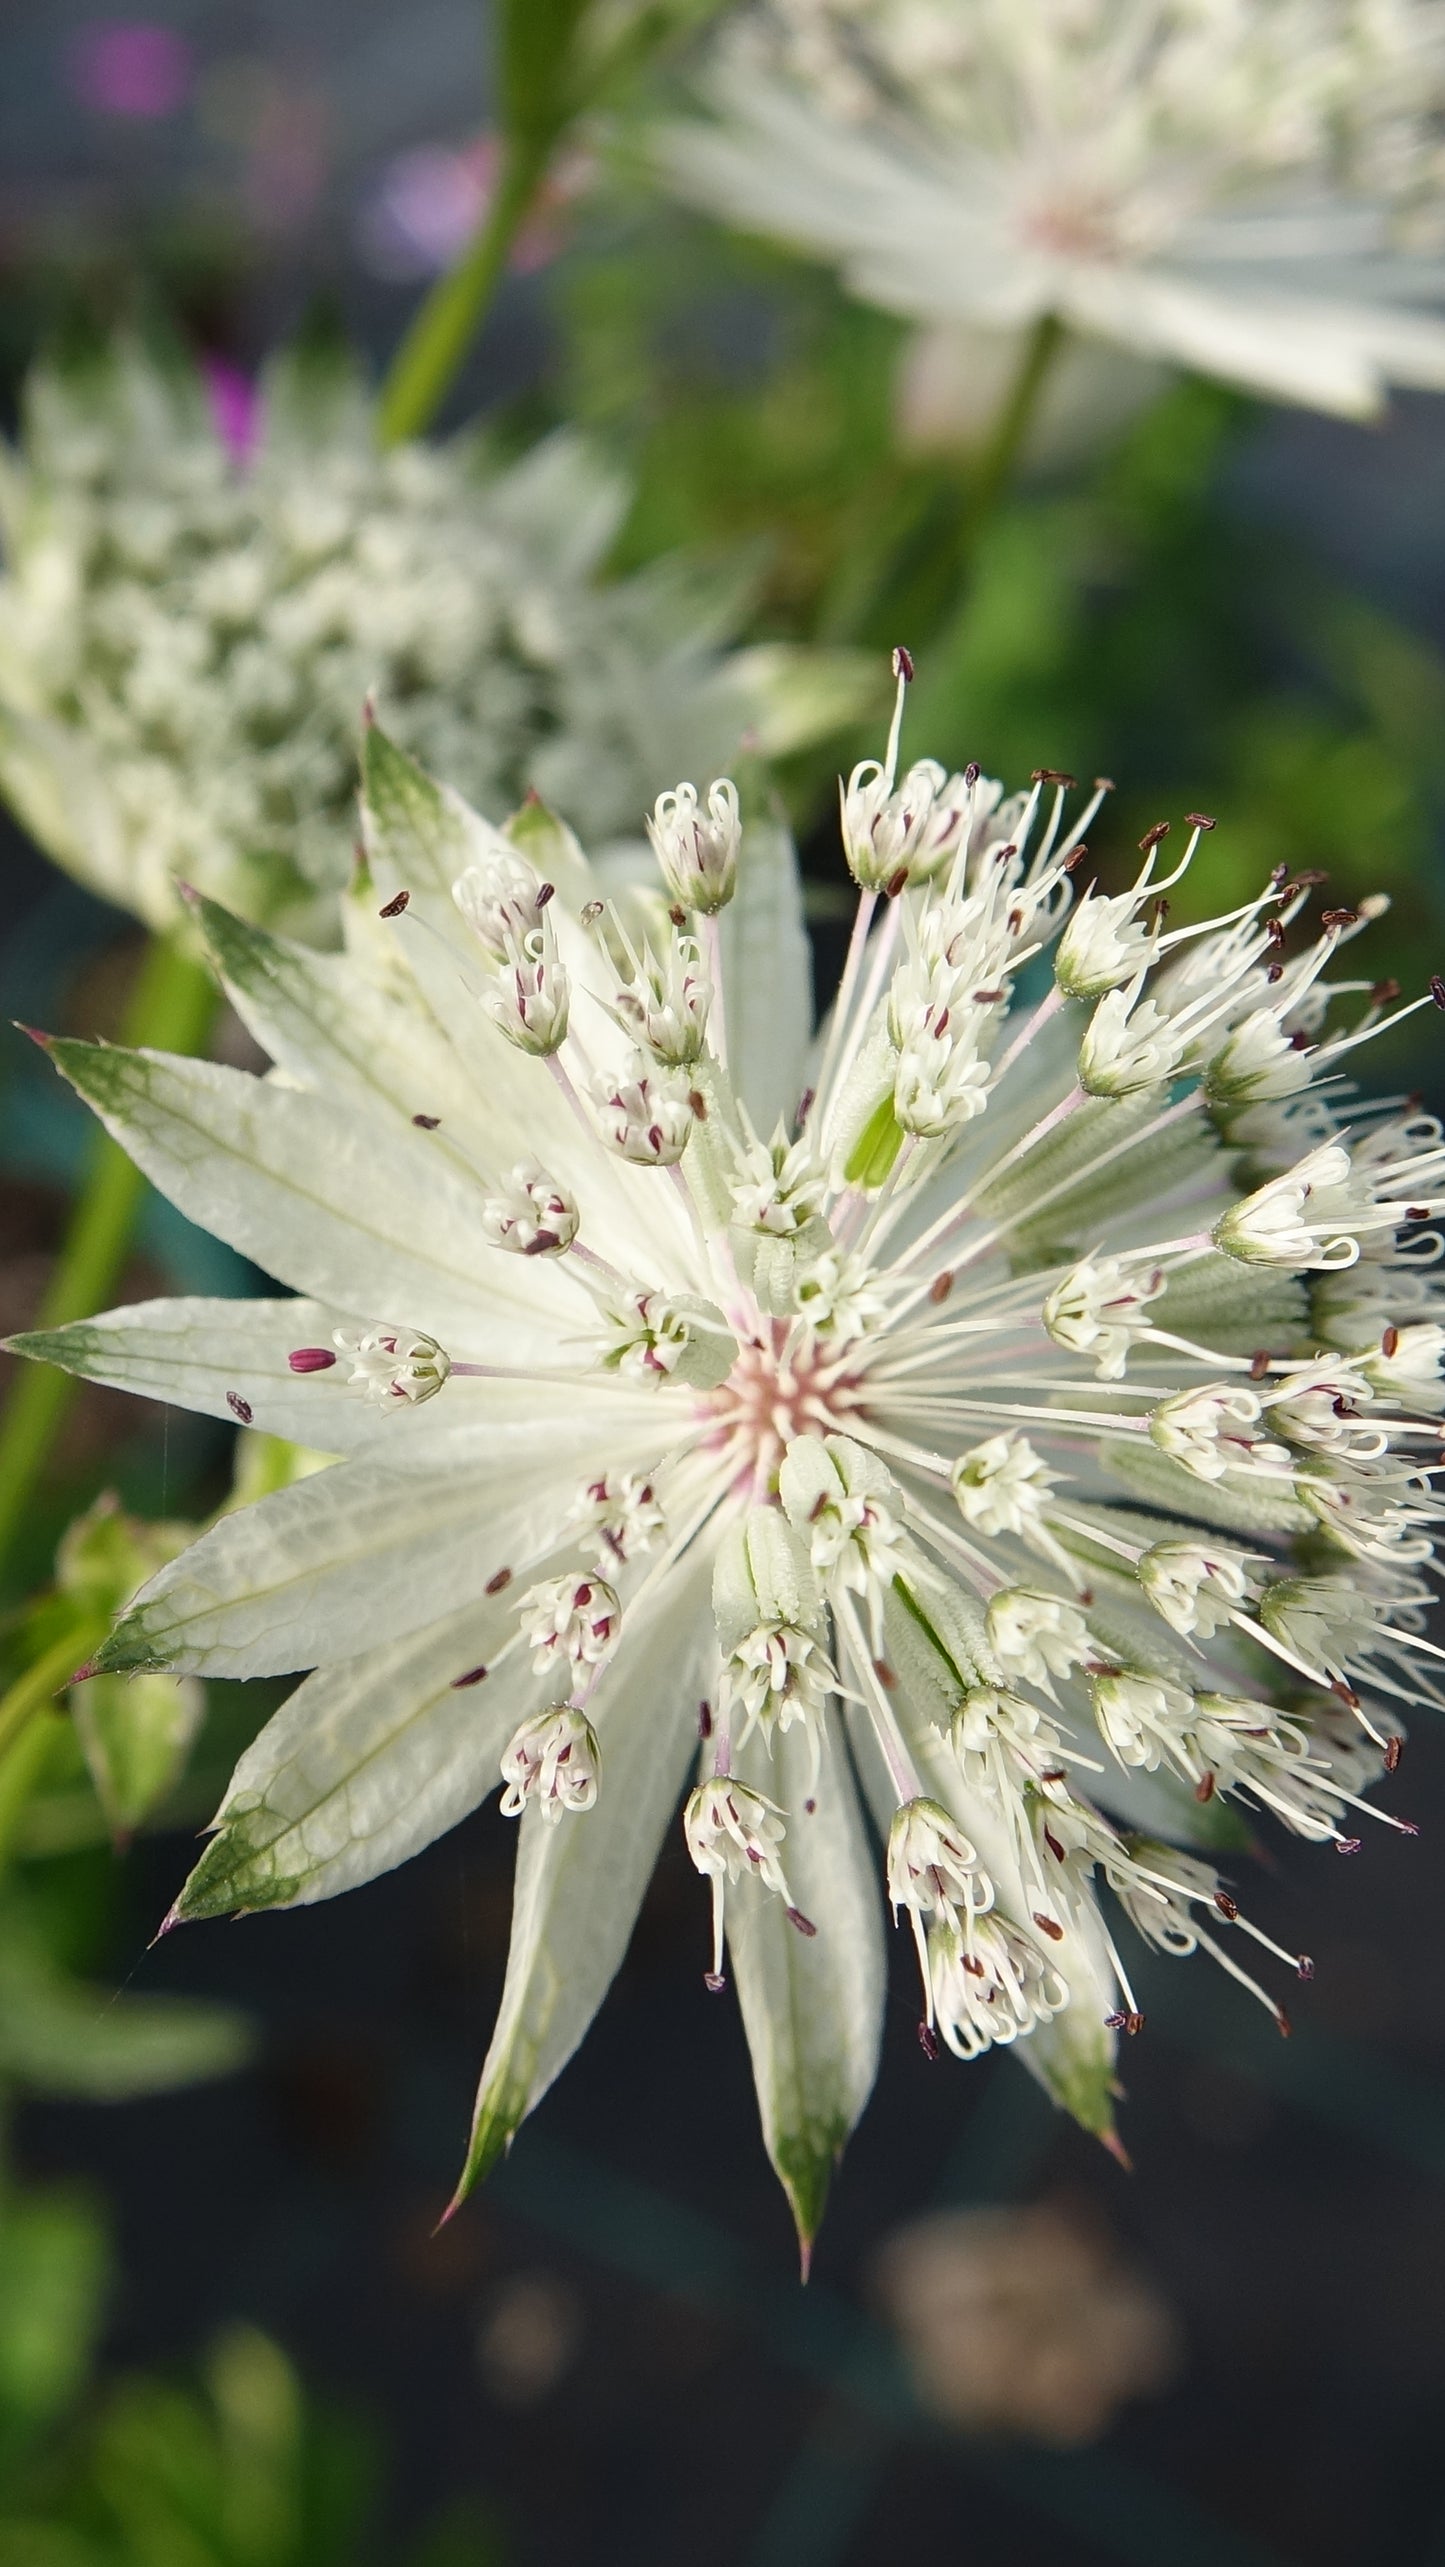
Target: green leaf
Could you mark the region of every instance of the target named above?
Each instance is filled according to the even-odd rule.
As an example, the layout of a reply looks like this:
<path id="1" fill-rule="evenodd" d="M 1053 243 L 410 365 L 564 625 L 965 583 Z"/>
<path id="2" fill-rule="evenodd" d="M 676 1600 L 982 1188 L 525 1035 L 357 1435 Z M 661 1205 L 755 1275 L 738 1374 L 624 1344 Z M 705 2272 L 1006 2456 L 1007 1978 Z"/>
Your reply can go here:
<path id="1" fill-rule="evenodd" d="M 6 1909 L 0 1967 L 0 2073 L 37 2093 L 96 2101 L 118 2101 L 229 2075 L 246 2063 L 252 2036 L 242 2017 L 228 2009 L 172 1996 L 137 1997 L 75 1983 L 53 1967 L 11 1907 Z"/>
<path id="2" fill-rule="evenodd" d="M 144 1672 L 129 1680 L 102 1675 L 71 1691 L 69 1703 L 76 1730 L 104 1814 L 114 1836 L 124 1843 L 165 1798 L 183 1768 L 204 1711 L 204 1690 L 194 1679 Z"/>
<path id="3" fill-rule="evenodd" d="M 893 1096 L 890 1091 L 877 1105 L 864 1125 L 847 1159 L 845 1175 L 848 1184 L 873 1191 L 884 1184 L 896 1161 L 905 1135 L 895 1113 Z"/>
<path id="4" fill-rule="evenodd" d="M 766 2148 L 791 2203 L 805 2274 L 836 2164 L 873 2088 L 881 2039 L 886 1976 L 879 1869 L 866 1837 L 846 1751 L 832 1729 L 826 1730 L 816 1783 L 807 1740 L 797 1727 L 775 1737 L 771 1751 L 757 1732 L 735 1761 L 740 1777 L 788 1811 L 783 1861 L 793 1901 L 815 1931 L 807 1935 L 792 1923 L 781 1899 L 750 1879 L 728 1886 L 724 1910 L 728 1945 L 752 2061 Z"/>
<path id="5" fill-rule="evenodd" d="M 58 2187 L 26 2192 L 0 2191 L 0 2454 L 6 2455 L 62 2413 L 84 2382 L 102 2313 L 110 2266 L 105 2222 L 99 2206 Z M 17 2555 L 14 2567 L 30 2567 Z"/>

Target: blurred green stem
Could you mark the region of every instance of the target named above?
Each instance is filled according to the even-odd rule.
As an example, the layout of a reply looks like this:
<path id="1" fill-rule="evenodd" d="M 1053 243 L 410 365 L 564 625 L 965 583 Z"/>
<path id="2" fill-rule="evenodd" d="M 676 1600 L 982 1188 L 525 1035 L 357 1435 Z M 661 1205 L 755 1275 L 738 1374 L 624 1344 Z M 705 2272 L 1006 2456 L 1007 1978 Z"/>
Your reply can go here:
<path id="1" fill-rule="evenodd" d="M 50 1329 L 93 1314 L 109 1301 L 126 1260 L 145 1187 L 143 1175 L 106 1134 L 95 1133 L 88 1172 L 35 1324 Z M 27 1363 L 20 1371 L 0 1419 L 0 1573 L 31 1502 L 78 1385 L 74 1377 L 48 1365 Z M 172 937 L 153 938 L 131 997 L 121 1033 L 124 1043 L 189 1054 L 203 1050 L 218 1006 L 218 991 L 206 970 Z"/>
<path id="2" fill-rule="evenodd" d="M 1044 313 L 1030 328 L 1014 375 L 971 472 L 968 515 L 971 544 L 1008 489 L 1036 417 L 1042 393 L 1065 336 L 1064 325 L 1053 313 Z"/>
<path id="3" fill-rule="evenodd" d="M 546 175 L 554 136 L 503 140 L 498 180 L 484 217 L 456 266 L 436 283 L 421 304 L 387 372 L 380 395 L 379 422 L 382 441 L 389 448 L 427 430 L 489 308 L 515 242 Z"/>

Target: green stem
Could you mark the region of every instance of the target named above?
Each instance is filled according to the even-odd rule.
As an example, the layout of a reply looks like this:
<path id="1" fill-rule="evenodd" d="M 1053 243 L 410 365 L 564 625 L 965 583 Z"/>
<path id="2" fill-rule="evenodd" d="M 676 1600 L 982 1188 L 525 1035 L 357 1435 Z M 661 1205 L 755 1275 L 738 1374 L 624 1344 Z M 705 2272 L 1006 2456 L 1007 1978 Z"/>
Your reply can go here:
<path id="1" fill-rule="evenodd" d="M 418 310 L 384 379 L 379 402 L 379 428 L 383 444 L 389 447 L 422 434 L 431 423 L 491 303 L 518 234 L 547 173 L 553 138 L 504 141 L 497 184 L 483 219 L 456 266 L 431 289 Z"/>
<path id="2" fill-rule="evenodd" d="M 1043 389 L 1064 340 L 1064 326 L 1055 315 L 1046 312 L 1031 327 L 1016 370 L 970 475 L 969 521 L 972 540 L 1006 492 L 1035 419 Z"/>
<path id="3" fill-rule="evenodd" d="M 146 1182 L 138 1169 L 105 1133 L 96 1133 L 87 1175 L 35 1324 L 50 1329 L 90 1315 L 108 1303 L 125 1263 Z M 31 1503 L 78 1384 L 74 1377 L 49 1365 L 27 1364 L 16 1379 L 0 1420 L 0 1568 Z M 219 999 L 207 970 L 170 937 L 153 939 L 128 1006 L 123 1041 L 192 1054 L 204 1048 Z"/>
<path id="4" fill-rule="evenodd" d="M 23 1731 L 58 1691 L 62 1689 L 92 1648 L 104 1637 L 107 1623 L 92 1617 L 72 1626 L 18 1677 L 0 1699 L 0 1768 Z"/>

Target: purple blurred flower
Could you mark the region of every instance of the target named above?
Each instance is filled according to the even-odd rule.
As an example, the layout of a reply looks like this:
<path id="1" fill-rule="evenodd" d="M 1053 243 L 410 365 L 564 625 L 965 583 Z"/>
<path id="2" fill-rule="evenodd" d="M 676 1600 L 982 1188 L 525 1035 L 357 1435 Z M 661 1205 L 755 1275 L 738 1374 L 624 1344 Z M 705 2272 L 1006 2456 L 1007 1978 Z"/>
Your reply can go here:
<path id="1" fill-rule="evenodd" d="M 260 427 L 260 401 L 256 380 L 224 358 L 209 356 L 203 360 L 203 369 L 216 430 L 235 461 L 247 462 L 258 439 Z"/>
<path id="2" fill-rule="evenodd" d="M 194 58 L 189 44 L 172 29 L 156 21 L 88 21 L 75 32 L 68 48 L 69 81 L 76 96 L 93 112 L 138 120 L 160 119 L 174 113 L 189 97 L 194 77 Z"/>

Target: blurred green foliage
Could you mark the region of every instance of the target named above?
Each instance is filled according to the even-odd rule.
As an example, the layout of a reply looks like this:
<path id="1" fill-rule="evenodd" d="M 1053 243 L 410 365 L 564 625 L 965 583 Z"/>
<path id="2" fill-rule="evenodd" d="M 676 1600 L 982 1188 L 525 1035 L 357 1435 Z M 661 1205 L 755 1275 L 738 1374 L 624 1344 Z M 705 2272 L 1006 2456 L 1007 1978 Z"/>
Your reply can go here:
<path id="1" fill-rule="evenodd" d="M 151 2377 L 122 2379 L 72 2433 L 47 2447 L 0 2498 L 0 2567 L 355 2567 L 386 2554 L 374 2533 L 379 2478 L 375 2438 L 357 2420 L 329 2413 L 307 2398 L 292 2366 L 277 2345 L 253 2327 L 237 2324 L 218 2336 L 206 2360 L 200 2390 Z M 500 2567 L 502 2553 L 495 2531 L 480 2512 L 470 2509 L 446 2519 L 402 2553 L 396 2567 Z"/>

